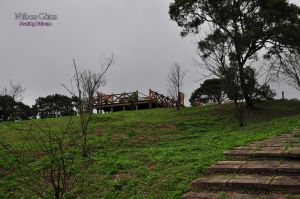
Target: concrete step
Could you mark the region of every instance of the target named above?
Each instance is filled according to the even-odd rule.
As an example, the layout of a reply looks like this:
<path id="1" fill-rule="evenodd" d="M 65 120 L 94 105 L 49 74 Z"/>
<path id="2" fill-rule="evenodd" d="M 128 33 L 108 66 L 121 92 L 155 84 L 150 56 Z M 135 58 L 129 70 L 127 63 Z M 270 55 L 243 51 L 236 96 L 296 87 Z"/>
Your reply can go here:
<path id="1" fill-rule="evenodd" d="M 220 161 L 208 168 L 208 173 L 235 173 L 256 174 L 272 174 L 276 173 L 278 175 L 299 175 L 300 177 L 300 162 L 298 161 L 276 161 L 266 160 L 262 160 L 260 161 Z"/>
<path id="2" fill-rule="evenodd" d="M 280 194 L 269 193 L 261 194 L 251 194 L 247 193 L 229 192 L 226 193 L 222 192 L 218 193 L 210 192 L 189 192 L 180 197 L 183 199 L 216 199 L 220 198 L 237 199 L 282 199 L 292 198 L 295 199 L 300 199 L 300 195 Z"/>
<path id="3" fill-rule="evenodd" d="M 227 175 L 212 175 L 199 178 L 193 181 L 190 185 L 190 190 L 215 190 L 219 191 L 224 190 L 229 190 L 240 191 L 238 190 L 247 191 L 254 191 L 252 192 L 262 191 L 266 192 L 271 191 L 274 193 L 278 192 L 283 193 L 291 193 L 300 194 L 300 176 L 277 176 L 255 175 L 228 174 Z"/>
<path id="4" fill-rule="evenodd" d="M 300 147 L 298 146 L 289 147 L 277 146 L 266 146 L 260 147 L 246 146 L 244 147 L 239 147 L 235 149 L 227 151 L 224 152 L 224 155 L 230 158 L 247 159 L 279 159 L 296 160 L 300 160 Z"/>

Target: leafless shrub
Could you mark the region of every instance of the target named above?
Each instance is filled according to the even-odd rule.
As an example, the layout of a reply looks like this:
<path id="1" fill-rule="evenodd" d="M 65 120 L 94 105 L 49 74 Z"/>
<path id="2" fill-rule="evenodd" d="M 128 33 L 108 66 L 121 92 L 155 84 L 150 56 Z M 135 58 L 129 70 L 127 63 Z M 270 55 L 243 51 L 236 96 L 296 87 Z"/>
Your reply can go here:
<path id="1" fill-rule="evenodd" d="M 275 77 L 275 79 L 280 79 L 280 77 L 283 77 L 289 84 L 295 88 L 300 91 L 300 53 L 296 50 L 295 50 L 288 49 L 283 51 L 279 54 L 277 54 L 276 58 L 271 60 L 270 69 L 273 73 L 273 77 Z"/>
<path id="2" fill-rule="evenodd" d="M 105 74 L 106 74 L 108 70 L 113 64 L 115 60 L 113 54 L 102 63 L 99 71 L 95 72 L 87 70 L 80 71 L 76 64 L 75 60 L 73 60 L 75 74 L 71 80 L 71 86 L 62 85 L 72 96 L 76 98 L 77 103 L 76 107 L 79 114 L 80 118 L 81 131 L 83 139 L 82 148 L 82 153 L 84 157 L 88 157 L 87 136 L 88 126 L 93 112 L 94 106 L 94 97 L 98 89 L 106 84 Z"/>
<path id="3" fill-rule="evenodd" d="M 71 188 L 71 181 L 73 177 L 75 156 L 78 152 L 79 132 L 72 128 L 71 119 L 70 119 L 66 127 L 62 132 L 52 131 L 49 126 L 45 127 L 41 127 L 36 123 L 30 127 L 26 135 L 20 148 L 14 147 L 3 140 L 0 142 L 0 146 L 16 161 L 16 172 L 20 183 L 26 187 L 32 193 L 41 198 L 49 198 L 62 199 Z M 37 128 L 38 132 L 34 131 L 33 127 Z"/>
<path id="4" fill-rule="evenodd" d="M 24 89 L 20 83 L 16 84 L 15 84 L 11 81 L 10 80 L 10 85 L 9 87 L 5 87 L 1 89 L 0 94 L 0 95 L 4 96 L 7 95 L 13 97 L 15 101 L 22 101 L 24 96 L 24 94 L 26 90 L 25 87 Z"/>

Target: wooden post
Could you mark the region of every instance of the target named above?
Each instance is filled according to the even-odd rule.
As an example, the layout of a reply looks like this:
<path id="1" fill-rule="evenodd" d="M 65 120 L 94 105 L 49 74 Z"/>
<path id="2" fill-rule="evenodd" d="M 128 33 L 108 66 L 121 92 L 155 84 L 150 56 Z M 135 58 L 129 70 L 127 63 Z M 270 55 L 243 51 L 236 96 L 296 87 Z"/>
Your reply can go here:
<path id="1" fill-rule="evenodd" d="M 98 99 L 99 101 L 98 102 L 101 106 L 102 104 L 102 94 L 98 95 Z"/>
<path id="2" fill-rule="evenodd" d="M 112 105 L 111 110 L 112 113 L 114 110 Z"/>
<path id="3" fill-rule="evenodd" d="M 285 100 L 284 91 L 282 91 L 282 100 L 284 101 Z"/>
<path id="4" fill-rule="evenodd" d="M 127 110 L 126 109 L 124 105 L 123 107 L 123 111 Z"/>
<path id="5" fill-rule="evenodd" d="M 150 102 L 152 100 L 151 97 L 152 90 L 150 88 L 149 91 L 149 96 Z"/>
<path id="6" fill-rule="evenodd" d="M 180 92 L 180 106 L 184 107 L 184 93 Z"/>
<path id="7" fill-rule="evenodd" d="M 149 91 L 149 97 L 148 95 L 150 103 L 149 102 L 149 107 L 151 110 L 152 106 L 152 99 L 151 94 L 152 92 L 150 88 Z"/>
<path id="8" fill-rule="evenodd" d="M 180 92 L 178 87 L 178 92 L 177 96 L 178 94 L 177 99 L 177 110 L 181 109 L 180 108 L 180 103 L 181 105 L 180 99 L 181 101 L 180 96 Z"/>
<path id="9" fill-rule="evenodd" d="M 138 110 L 138 104 L 136 104 L 136 110 Z"/>

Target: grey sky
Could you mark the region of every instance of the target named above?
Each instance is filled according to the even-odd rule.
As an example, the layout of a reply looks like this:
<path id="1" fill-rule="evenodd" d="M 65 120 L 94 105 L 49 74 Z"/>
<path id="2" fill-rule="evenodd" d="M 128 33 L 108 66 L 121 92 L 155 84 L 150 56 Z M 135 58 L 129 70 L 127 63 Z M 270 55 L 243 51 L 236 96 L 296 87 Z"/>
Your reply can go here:
<path id="1" fill-rule="evenodd" d="M 196 56 L 195 51 L 196 46 L 193 38 L 182 39 L 179 35 L 180 29 L 175 23 L 169 19 L 168 6 L 171 0 L 50 0 L 0 0 L 0 69 L 0 86 L 8 85 L 9 81 L 20 82 L 27 90 L 23 101 L 32 105 L 37 97 L 57 93 L 67 93 L 59 84 L 68 82 L 73 72 L 72 58 L 75 58 L 79 67 L 95 70 L 99 67 L 103 54 L 109 55 L 114 52 L 116 58 L 116 62 L 107 75 L 108 84 L 101 90 L 110 93 L 138 90 L 147 93 L 150 88 L 166 94 L 166 78 L 169 68 L 174 61 L 181 63 L 187 71 L 184 89 L 187 99 L 193 90 L 199 86 L 200 75 L 193 65 L 193 57 Z M 30 14 L 37 14 L 41 12 L 45 12 L 58 15 L 58 20 L 53 22 L 53 27 L 20 27 L 14 16 L 15 12 L 26 12 Z M 286 90 L 286 95 L 290 98 L 299 97 L 299 92 L 282 83 L 280 85 L 276 84 L 272 86 L 279 91 Z M 300 0 L 292 1 L 300 5 Z"/>

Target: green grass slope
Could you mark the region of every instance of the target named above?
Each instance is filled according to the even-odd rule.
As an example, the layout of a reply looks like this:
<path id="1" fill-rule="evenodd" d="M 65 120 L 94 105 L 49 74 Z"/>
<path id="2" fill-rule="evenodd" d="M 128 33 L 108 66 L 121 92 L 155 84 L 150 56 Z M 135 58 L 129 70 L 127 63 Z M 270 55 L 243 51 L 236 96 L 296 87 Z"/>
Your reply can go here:
<path id="1" fill-rule="evenodd" d="M 182 109 L 179 113 L 172 109 L 156 109 L 113 113 L 101 115 L 94 115 L 91 122 L 88 143 L 92 147 L 91 164 L 79 186 L 75 186 L 69 197 L 88 198 L 179 198 L 184 192 L 191 181 L 203 173 L 210 165 L 223 158 L 222 153 L 225 150 L 275 135 L 285 133 L 295 128 L 300 128 L 300 102 L 282 101 L 275 101 L 273 102 L 260 102 L 253 111 L 246 113 L 246 123 L 245 127 L 240 128 L 234 116 L 234 108 L 231 104 Z M 13 160 L 3 158 L 5 151 L 0 151 L 0 198 L 20 198 L 20 196 L 27 198 L 31 196 L 30 192 L 26 191 L 22 184 L 18 184 L 17 179 L 12 168 Z M 23 122 L 5 123 L 0 124 L 0 135 L 4 136 L 5 140 L 17 147 L 22 143 L 22 138 L 32 120 Z M 42 124 L 46 123 L 54 130 L 60 130 L 66 123 L 69 118 L 56 118 L 58 119 L 37 120 L 36 122 Z"/>

